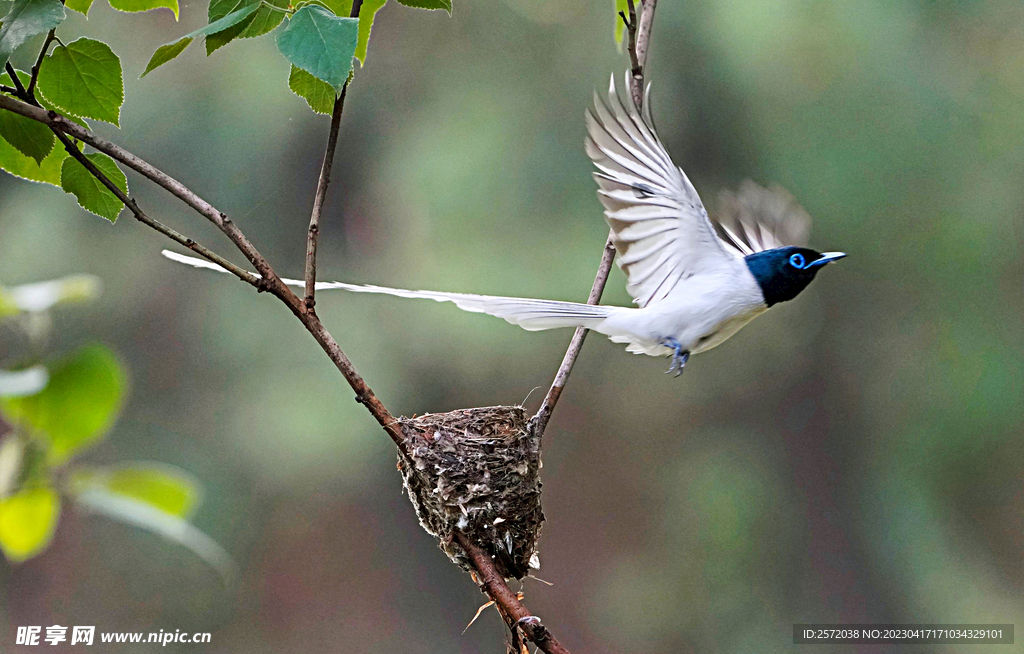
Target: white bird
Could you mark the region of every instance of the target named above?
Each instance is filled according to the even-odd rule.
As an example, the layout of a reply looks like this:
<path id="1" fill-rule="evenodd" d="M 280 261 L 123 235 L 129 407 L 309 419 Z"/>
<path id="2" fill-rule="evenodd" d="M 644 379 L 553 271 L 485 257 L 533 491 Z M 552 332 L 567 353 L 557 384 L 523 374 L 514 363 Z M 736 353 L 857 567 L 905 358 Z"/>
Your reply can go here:
<path id="1" fill-rule="evenodd" d="M 719 345 L 768 308 L 799 295 L 824 265 L 847 255 L 840 252 L 821 253 L 801 246 L 809 234 L 810 216 L 781 188 L 766 189 L 747 181 L 737 195 L 725 194 L 723 215 L 713 224 L 698 194 L 682 170 L 674 164 L 654 129 L 648 98 L 642 117 L 633 106 L 627 111 L 611 81 L 606 105 L 595 92 L 594 112 L 587 112 L 586 150 L 598 170 L 594 175 L 618 256 L 616 261 L 627 277 L 627 290 L 638 307 L 591 305 L 562 301 L 411 290 L 336 282 L 317 282 L 317 290 L 339 289 L 449 302 L 466 311 L 494 315 L 530 331 L 582 327 L 604 334 L 617 343 L 626 343 L 628 352 L 674 357 L 669 372 L 681 373 L 689 357 Z M 201 268 L 225 271 L 214 263 L 164 250 L 167 258 Z M 303 287 L 303 280 L 283 279 L 287 285 Z"/>

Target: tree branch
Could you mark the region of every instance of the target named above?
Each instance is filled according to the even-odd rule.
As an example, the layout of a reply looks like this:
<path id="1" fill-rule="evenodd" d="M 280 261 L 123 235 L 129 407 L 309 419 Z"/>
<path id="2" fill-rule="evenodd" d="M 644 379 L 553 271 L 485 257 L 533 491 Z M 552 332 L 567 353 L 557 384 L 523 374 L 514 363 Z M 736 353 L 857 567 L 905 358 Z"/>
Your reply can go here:
<path id="1" fill-rule="evenodd" d="M 224 268 L 243 281 L 257 288 L 261 288 L 260 278 L 234 264 L 190 238 L 152 218 L 142 211 L 135 200 L 127 195 L 88 159 L 75 145 L 70 138 L 55 128 L 51 128 L 68 153 L 80 163 L 99 181 L 119 199 L 138 221 L 150 227 L 208 260 Z"/>
<path id="2" fill-rule="evenodd" d="M 93 133 L 89 130 L 55 112 L 5 96 L 0 96 L 0 107 L 55 128 L 64 133 L 88 144 L 141 174 L 171 193 L 209 220 L 223 232 L 252 264 L 266 281 L 265 286 L 287 289 L 264 258 L 227 216 L 207 202 L 183 184 L 135 155 Z M 18 95 L 25 97 L 26 90 L 21 89 Z"/>
<path id="3" fill-rule="evenodd" d="M 642 107 L 644 80 L 650 40 L 657 0 L 644 0 L 642 7 L 642 11 L 639 21 L 639 25 L 635 32 L 635 40 L 631 45 L 631 51 L 634 52 L 636 67 L 631 76 L 631 91 L 634 102 L 638 110 Z"/>
<path id="4" fill-rule="evenodd" d="M 190 238 L 149 216 L 141 210 L 136 201 L 128 196 L 118 187 L 83 154 L 60 128 L 51 122 L 39 121 L 47 124 L 69 154 L 85 167 L 87 171 L 111 191 L 138 220 L 208 260 L 222 267 L 246 283 L 261 289 L 260 279 Z M 19 88 L 14 91 L 26 100 L 25 104 L 4 96 L 0 96 L 0 107 L 10 110 L 23 116 L 37 120 L 44 116 L 48 119 L 53 112 L 47 112 L 39 106 L 32 93 L 32 87 L 37 77 L 38 67 L 42 59 L 42 53 L 33 69 L 31 82 L 27 90 L 21 83 L 11 65 L 7 64 L 8 72 Z M 51 30 L 40 53 L 44 52 L 54 37 L 54 31 Z"/>
<path id="5" fill-rule="evenodd" d="M 337 144 L 340 125 L 348 83 L 346 82 L 340 95 L 336 98 L 332 112 L 331 123 L 327 144 L 316 191 L 308 230 L 304 278 L 305 282 L 305 294 L 304 301 L 307 309 L 313 309 L 315 301 L 316 263 L 320 219 L 324 201 L 329 183 L 334 155 Z"/>
<path id="6" fill-rule="evenodd" d="M 580 352 L 588 331 L 581 327 L 576 329 L 550 388 L 537 412 L 530 421 L 530 427 L 531 433 L 538 437 L 543 435 L 555 405 L 558 401 Z M 616 251 L 610 235 L 606 241 L 602 256 L 590 294 L 586 304 L 597 304 L 602 296 Z"/>
<path id="7" fill-rule="evenodd" d="M 304 276 L 305 286 L 304 300 L 307 310 L 313 310 L 315 303 L 316 262 L 319 234 L 319 227 L 323 205 L 329 184 L 332 167 L 340 129 L 340 125 L 347 90 L 351 76 L 343 86 L 341 92 L 334 102 L 328 139 L 316 190 L 307 236 L 307 243 Z M 350 18 L 358 18 L 363 0 L 353 0 L 350 14 Z"/>
<path id="8" fill-rule="evenodd" d="M 500 608 L 502 613 L 510 623 L 510 629 L 521 629 L 531 641 L 547 654 L 569 654 L 568 650 L 558 642 L 536 616 L 532 616 L 516 595 L 507 585 L 502 576 L 495 567 L 492 558 L 461 531 L 455 530 L 455 537 L 459 544 L 465 551 L 477 572 L 480 585 Z"/>
<path id="9" fill-rule="evenodd" d="M 30 81 L 26 91 L 29 97 L 34 98 L 34 92 L 38 78 L 40 67 L 51 43 L 55 40 L 56 36 L 55 34 L 56 28 L 49 31 L 37 57 L 36 61 L 30 70 Z"/>
<path id="10" fill-rule="evenodd" d="M 6 62 L 5 68 L 15 87 L 15 93 L 21 96 L 27 96 L 27 91 L 17 75 L 16 71 L 10 62 Z"/>
<path id="11" fill-rule="evenodd" d="M 627 0 L 630 17 L 623 16 L 628 36 L 628 50 L 632 65 L 630 77 L 630 93 L 637 110 L 641 110 L 643 99 L 644 73 L 657 0 L 643 0 L 640 16 L 637 20 L 634 0 Z M 530 431 L 537 437 L 542 436 L 580 352 L 588 330 L 579 326 L 575 331 L 550 388 L 537 412 L 530 420 Z M 586 304 L 598 304 L 607 281 L 616 250 L 610 233 Z"/>
<path id="12" fill-rule="evenodd" d="M 628 18 L 620 12 L 620 15 L 624 22 L 627 35 L 627 49 L 631 64 L 631 78 L 643 75 L 641 63 L 638 59 L 636 46 L 637 20 L 636 9 L 634 0 L 627 0 L 628 14 Z"/>

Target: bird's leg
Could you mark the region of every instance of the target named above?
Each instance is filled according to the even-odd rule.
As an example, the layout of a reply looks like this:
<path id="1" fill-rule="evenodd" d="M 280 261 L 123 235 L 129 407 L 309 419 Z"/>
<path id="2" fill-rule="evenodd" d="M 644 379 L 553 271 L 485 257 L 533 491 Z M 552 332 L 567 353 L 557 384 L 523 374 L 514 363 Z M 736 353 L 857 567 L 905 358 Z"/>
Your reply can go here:
<path id="1" fill-rule="evenodd" d="M 682 350 L 682 345 L 674 338 L 668 337 L 661 340 L 661 344 L 674 350 L 672 364 L 666 374 L 674 372 L 676 377 L 681 375 L 690 355 L 690 350 Z"/>

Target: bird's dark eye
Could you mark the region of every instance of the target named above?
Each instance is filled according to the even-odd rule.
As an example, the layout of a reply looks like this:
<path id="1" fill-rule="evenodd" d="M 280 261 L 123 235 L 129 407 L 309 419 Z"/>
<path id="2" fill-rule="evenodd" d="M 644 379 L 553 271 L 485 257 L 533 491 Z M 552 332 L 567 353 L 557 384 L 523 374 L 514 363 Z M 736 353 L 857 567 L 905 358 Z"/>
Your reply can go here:
<path id="1" fill-rule="evenodd" d="M 790 265 L 797 269 L 802 269 L 806 266 L 806 261 L 803 255 L 799 253 L 794 253 L 789 259 Z"/>

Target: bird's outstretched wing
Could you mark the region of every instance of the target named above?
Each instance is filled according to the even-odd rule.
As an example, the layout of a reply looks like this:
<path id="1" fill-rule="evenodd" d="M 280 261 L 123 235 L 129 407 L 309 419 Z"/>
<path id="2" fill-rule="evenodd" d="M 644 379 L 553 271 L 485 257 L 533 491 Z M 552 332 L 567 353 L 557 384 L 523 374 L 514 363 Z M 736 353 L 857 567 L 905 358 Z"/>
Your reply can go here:
<path id="1" fill-rule="evenodd" d="M 698 271 L 707 271 L 734 264 L 735 258 L 717 234 L 696 191 L 681 169 L 675 166 L 657 135 L 651 117 L 648 98 L 642 118 L 633 106 L 626 110 L 611 79 L 607 104 L 595 93 L 594 111 L 587 113 L 586 151 L 598 169 L 594 174 L 618 255 L 618 264 L 628 277 L 627 290 L 641 308 L 666 297 L 679 281 Z"/>
<path id="2" fill-rule="evenodd" d="M 745 180 L 737 192 L 723 191 L 720 197 L 720 210 L 713 221 L 718 233 L 728 248 L 741 257 L 755 252 L 792 245 L 805 246 L 809 239 L 811 228 L 811 217 L 797 202 L 789 192 L 778 186 L 764 188 L 750 180 Z"/>

